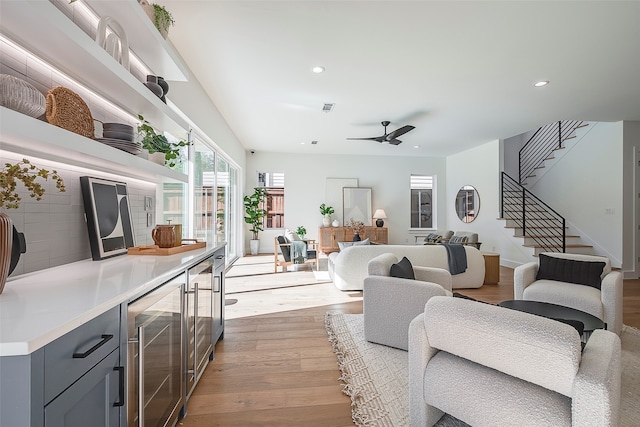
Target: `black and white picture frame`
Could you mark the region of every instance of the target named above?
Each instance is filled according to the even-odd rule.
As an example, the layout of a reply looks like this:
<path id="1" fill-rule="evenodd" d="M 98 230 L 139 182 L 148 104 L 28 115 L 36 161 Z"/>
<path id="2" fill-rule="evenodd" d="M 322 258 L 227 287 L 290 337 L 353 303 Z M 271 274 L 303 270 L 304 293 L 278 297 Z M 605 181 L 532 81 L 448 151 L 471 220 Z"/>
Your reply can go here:
<path id="1" fill-rule="evenodd" d="M 92 177 L 84 176 L 80 179 L 92 255 L 93 260 L 99 260 L 127 253 L 127 248 L 135 246 L 130 207 L 126 183 Z"/>

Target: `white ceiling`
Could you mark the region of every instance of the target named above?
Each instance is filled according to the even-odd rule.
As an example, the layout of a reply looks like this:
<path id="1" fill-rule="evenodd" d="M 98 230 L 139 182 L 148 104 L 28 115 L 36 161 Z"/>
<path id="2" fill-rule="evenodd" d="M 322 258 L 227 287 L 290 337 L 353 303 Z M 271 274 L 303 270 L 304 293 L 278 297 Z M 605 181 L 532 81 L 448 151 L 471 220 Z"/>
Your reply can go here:
<path id="1" fill-rule="evenodd" d="M 640 120 L 640 2 L 636 1 L 378 1 L 309 0 L 289 1 L 251 1 L 157 0 L 173 14 L 176 23 L 168 36 L 247 150 L 278 152 L 422 156 L 446 156 L 492 140 L 511 137 L 560 119 L 604 121 Z M 401 137 L 403 144 L 396 146 L 369 141 L 349 141 L 345 138 L 383 135 L 382 120 L 391 120 L 390 131 L 409 123 L 417 128 Z M 313 74 L 310 69 L 317 64 L 327 68 L 323 74 Z M 321 111 L 324 103 L 336 103 L 331 113 Z M 533 84 L 540 80 L 550 80 L 548 87 L 535 88 Z"/>

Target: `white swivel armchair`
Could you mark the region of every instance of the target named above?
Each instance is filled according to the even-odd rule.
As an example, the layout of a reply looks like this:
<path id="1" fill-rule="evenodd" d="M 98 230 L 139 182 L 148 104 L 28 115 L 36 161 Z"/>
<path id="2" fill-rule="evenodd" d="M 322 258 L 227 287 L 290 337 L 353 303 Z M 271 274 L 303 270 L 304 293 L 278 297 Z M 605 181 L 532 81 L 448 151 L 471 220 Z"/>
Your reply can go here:
<path id="1" fill-rule="evenodd" d="M 616 334 L 603 330 L 595 330 L 582 351 L 579 335 L 572 326 L 547 318 L 466 299 L 435 296 L 428 301 L 423 312 L 410 323 L 408 359 L 410 424 L 414 427 L 433 426 L 445 413 L 474 426 L 618 426 L 620 418 L 621 374 L 621 342 Z"/>
<path id="2" fill-rule="evenodd" d="M 578 254 L 558 253 L 541 253 L 539 262 L 532 262 L 514 268 L 514 299 L 519 300 L 530 300 L 551 303 L 569 307 L 588 313 L 604 321 L 607 325 L 607 329 L 619 335 L 622 329 L 623 319 L 623 284 L 621 272 L 611 270 L 610 260 L 605 257 Z M 572 283 L 568 281 L 551 280 L 540 277 L 539 270 L 541 263 L 545 262 L 545 256 L 561 260 L 570 264 L 555 266 L 559 274 L 567 276 L 575 275 L 576 279 L 571 278 Z M 599 276 L 599 282 L 591 285 L 575 284 L 581 281 L 580 276 L 584 276 L 584 267 L 597 262 L 605 263 Z M 543 271 L 542 277 L 546 276 Z"/>
<path id="3" fill-rule="evenodd" d="M 385 253 L 373 258 L 368 264 L 368 276 L 364 279 L 363 298 L 364 330 L 365 340 L 405 350 L 408 350 L 408 327 L 414 317 L 423 312 L 425 303 L 434 295 L 451 296 L 452 280 L 450 273 L 444 269 L 427 267 L 413 266 L 413 273 L 416 280 L 394 277 L 390 277 L 391 266 L 399 261 L 395 254 Z"/>

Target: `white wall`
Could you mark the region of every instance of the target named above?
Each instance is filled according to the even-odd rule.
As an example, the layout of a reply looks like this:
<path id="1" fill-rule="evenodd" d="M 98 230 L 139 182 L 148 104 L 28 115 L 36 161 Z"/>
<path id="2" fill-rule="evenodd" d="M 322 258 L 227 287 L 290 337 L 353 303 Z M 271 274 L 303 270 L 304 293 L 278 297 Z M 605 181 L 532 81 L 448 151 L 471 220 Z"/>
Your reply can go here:
<path id="1" fill-rule="evenodd" d="M 435 175 L 442 190 L 436 195 L 438 204 L 437 212 L 438 228 L 446 228 L 445 158 L 444 158 L 363 156 L 305 155 L 278 153 L 263 153 L 247 154 L 245 194 L 251 193 L 257 183 L 257 172 L 283 172 L 285 176 L 285 226 L 294 230 L 299 225 L 306 226 L 308 238 L 317 238 L 322 219 L 319 209 L 325 198 L 325 178 L 358 178 L 359 187 L 372 187 L 372 210 L 383 208 L 389 217 L 384 221 L 389 230 L 389 244 L 413 244 L 414 239 L 409 231 L 410 221 L 410 174 Z M 282 230 L 265 231 L 260 233 L 260 253 L 273 253 L 273 236 Z M 248 241 L 250 234 L 245 227 L 245 248 L 248 248 Z"/>
<path id="2" fill-rule="evenodd" d="M 622 263 L 623 205 L 622 201 L 623 181 L 622 169 L 623 149 L 623 123 L 598 122 L 590 124 L 591 130 L 557 162 L 547 168 L 543 177 L 529 189 L 568 220 L 570 233 L 580 235 L 584 243 L 595 245 L 593 253 L 610 257 L 613 266 L 620 267 Z"/>
<path id="3" fill-rule="evenodd" d="M 640 242 L 638 225 L 640 225 L 640 131 L 640 122 L 623 122 L 623 220 L 622 246 L 623 256 L 623 271 L 626 278 L 640 278 L 640 262 L 638 258 L 640 254 Z"/>

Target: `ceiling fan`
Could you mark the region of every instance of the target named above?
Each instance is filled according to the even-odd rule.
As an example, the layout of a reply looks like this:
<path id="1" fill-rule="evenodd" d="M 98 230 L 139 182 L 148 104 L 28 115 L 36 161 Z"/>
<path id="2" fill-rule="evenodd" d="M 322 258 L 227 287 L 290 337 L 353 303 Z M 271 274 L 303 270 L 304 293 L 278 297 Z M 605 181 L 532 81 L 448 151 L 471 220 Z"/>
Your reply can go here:
<path id="1" fill-rule="evenodd" d="M 349 140 L 369 140 L 376 141 L 382 143 L 386 142 L 392 145 L 399 145 L 402 141 L 396 138 L 414 129 L 415 127 L 411 125 L 406 125 L 394 131 L 387 133 L 387 127 L 390 123 L 390 121 L 382 121 L 381 124 L 385 127 L 384 135 L 376 137 L 360 138 L 346 138 Z"/>

